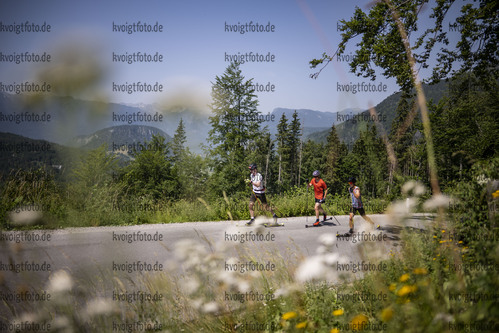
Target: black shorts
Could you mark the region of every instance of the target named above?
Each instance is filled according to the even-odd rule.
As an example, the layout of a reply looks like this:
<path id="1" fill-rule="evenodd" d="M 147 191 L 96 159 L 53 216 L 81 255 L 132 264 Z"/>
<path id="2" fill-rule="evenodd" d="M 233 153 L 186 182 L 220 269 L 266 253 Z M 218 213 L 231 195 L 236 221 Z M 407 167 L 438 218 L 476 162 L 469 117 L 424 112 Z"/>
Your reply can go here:
<path id="1" fill-rule="evenodd" d="M 323 199 L 319 199 L 315 198 L 315 203 L 320 203 L 321 200 L 325 200 Z"/>
<path id="2" fill-rule="evenodd" d="M 353 213 L 355 215 L 356 212 L 362 216 L 366 216 L 364 208 L 357 208 L 351 207 L 350 209 L 350 213 Z"/>
<path id="3" fill-rule="evenodd" d="M 250 202 L 254 202 L 258 200 L 257 199 L 263 204 L 267 204 L 265 193 L 252 193 L 250 198 Z"/>

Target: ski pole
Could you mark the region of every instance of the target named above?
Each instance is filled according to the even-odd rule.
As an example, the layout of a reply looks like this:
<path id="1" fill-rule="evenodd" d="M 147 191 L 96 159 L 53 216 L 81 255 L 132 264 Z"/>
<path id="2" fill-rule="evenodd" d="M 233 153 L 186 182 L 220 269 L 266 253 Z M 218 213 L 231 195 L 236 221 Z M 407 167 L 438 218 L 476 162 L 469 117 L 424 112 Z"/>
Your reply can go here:
<path id="1" fill-rule="evenodd" d="M 330 214 L 329 213 L 328 211 L 325 211 L 329 214 L 327 215 L 331 215 L 338 223 L 340 225 L 342 224 L 339 222 L 335 216 L 336 215 Z"/>
<path id="2" fill-rule="evenodd" d="M 306 179 L 307 184 L 307 188 L 306 203 L 306 224 L 308 224 L 308 218 L 309 212 L 308 208 L 309 202 L 308 204 L 309 200 L 308 198 L 309 196 L 309 181 L 310 180 Z"/>

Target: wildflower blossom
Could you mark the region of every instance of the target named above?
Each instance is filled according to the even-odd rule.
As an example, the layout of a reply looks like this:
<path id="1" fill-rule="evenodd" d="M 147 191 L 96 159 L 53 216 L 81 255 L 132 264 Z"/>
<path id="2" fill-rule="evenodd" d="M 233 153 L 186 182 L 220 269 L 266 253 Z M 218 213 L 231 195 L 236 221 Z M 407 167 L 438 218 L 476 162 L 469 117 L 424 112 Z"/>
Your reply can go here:
<path id="1" fill-rule="evenodd" d="M 422 205 L 425 210 L 433 210 L 439 208 L 448 208 L 450 203 L 450 199 L 449 197 L 442 194 L 438 194 L 434 195 Z"/>
<path id="2" fill-rule="evenodd" d="M 400 276 L 399 280 L 400 282 L 404 282 L 408 280 L 410 276 L 408 275 L 410 274 L 405 273 L 407 274 L 402 274 L 404 275 Z"/>
<path id="3" fill-rule="evenodd" d="M 282 317 L 283 320 L 287 320 L 297 317 L 297 313 L 295 312 L 287 312 L 283 314 Z"/>
<path id="4" fill-rule="evenodd" d="M 428 272 L 426 268 L 415 268 L 413 271 L 414 274 L 419 275 L 424 275 L 428 274 Z"/>
<path id="5" fill-rule="evenodd" d="M 59 270 L 55 272 L 49 277 L 49 284 L 47 289 L 51 292 L 54 293 L 69 291 L 73 287 L 74 283 L 72 278 L 69 273 L 64 270 Z"/>
<path id="6" fill-rule="evenodd" d="M 358 330 L 363 330 L 365 325 L 368 323 L 368 317 L 362 314 L 360 314 L 356 316 L 350 321 L 351 330 L 355 331 Z"/>
<path id="7" fill-rule="evenodd" d="M 416 286 L 412 286 L 406 285 L 402 287 L 397 293 L 398 296 L 403 297 L 407 295 L 416 291 L 417 287 Z"/>
<path id="8" fill-rule="evenodd" d="M 419 182 L 412 180 L 407 182 L 402 186 L 401 190 L 404 195 L 411 195 L 418 196 L 422 195 L 425 191 L 425 187 Z"/>
<path id="9" fill-rule="evenodd" d="M 110 300 L 105 299 L 101 298 L 97 298 L 89 301 L 85 309 L 85 313 L 88 317 L 99 316 L 97 315 L 104 316 L 114 312 L 115 310 L 114 303 Z"/>
<path id="10" fill-rule="evenodd" d="M 36 224 L 42 222 L 42 212 L 34 206 L 22 206 L 17 208 L 9 213 L 9 220 L 11 224 L 21 226 L 27 226 Z"/>
<path id="11" fill-rule="evenodd" d="M 390 307 L 383 309 L 381 315 L 381 319 L 385 322 L 387 322 L 391 320 L 393 316 L 393 311 Z"/>
<path id="12" fill-rule="evenodd" d="M 344 310 L 342 309 L 336 309 L 338 310 L 334 310 L 332 314 L 335 316 L 340 316 L 344 314 Z"/>
<path id="13" fill-rule="evenodd" d="M 296 328 L 299 329 L 306 328 L 307 324 L 307 322 L 305 321 L 303 322 L 301 322 L 296 325 Z"/>
<path id="14" fill-rule="evenodd" d="M 202 312 L 203 312 L 207 314 L 213 314 L 217 312 L 218 312 L 219 308 L 218 304 L 216 302 L 212 301 L 212 302 L 207 303 L 202 306 Z"/>

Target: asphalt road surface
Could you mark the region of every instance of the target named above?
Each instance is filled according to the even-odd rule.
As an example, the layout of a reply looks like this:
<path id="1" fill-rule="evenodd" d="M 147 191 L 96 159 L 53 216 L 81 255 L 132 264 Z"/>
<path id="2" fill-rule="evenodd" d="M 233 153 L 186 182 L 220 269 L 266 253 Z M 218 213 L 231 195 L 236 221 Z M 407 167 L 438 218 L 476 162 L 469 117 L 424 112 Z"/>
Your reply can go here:
<path id="1" fill-rule="evenodd" d="M 145 272 L 153 274 L 182 269 L 172 264 L 179 241 L 190 239 L 195 243 L 201 244 L 209 251 L 223 251 L 225 256 L 239 258 L 245 255 L 266 262 L 265 256 L 278 254 L 286 262 L 300 262 L 303 258 L 315 255 L 321 244 L 318 238 L 322 235 L 331 235 L 336 239 L 333 250 L 345 261 L 355 262 L 362 259 L 362 255 L 357 248 L 369 235 L 376 235 L 376 248 L 386 255 L 390 250 L 396 251 L 400 243 L 400 233 L 403 228 L 424 230 L 431 221 L 430 217 L 422 215 L 415 215 L 404 225 L 398 225 L 387 215 L 370 215 L 376 225 L 380 224 L 380 229 L 373 234 L 362 232 L 367 226 L 360 216 L 355 216 L 355 230 L 357 234 L 348 238 L 336 238 L 337 233 L 343 234 L 348 231 L 348 216 L 343 215 L 329 221 L 323 227 L 305 228 L 305 223 L 314 223 L 314 217 L 300 217 L 279 219 L 279 223 L 284 223 L 284 227 L 261 228 L 244 226 L 245 221 L 231 221 L 157 224 L 117 227 L 73 228 L 61 230 L 44 230 L 24 232 L 2 232 L 0 244 L 0 293 L 5 301 L 7 293 L 17 290 L 44 290 L 47 286 L 50 274 L 62 269 L 70 273 L 77 283 L 88 283 L 96 288 L 111 288 L 110 284 L 105 284 L 115 276 L 125 277 L 132 283 Z M 0 316 L 7 318 L 14 311 L 5 303 L 0 301 Z M 353 275 L 363 272 L 349 273 Z"/>

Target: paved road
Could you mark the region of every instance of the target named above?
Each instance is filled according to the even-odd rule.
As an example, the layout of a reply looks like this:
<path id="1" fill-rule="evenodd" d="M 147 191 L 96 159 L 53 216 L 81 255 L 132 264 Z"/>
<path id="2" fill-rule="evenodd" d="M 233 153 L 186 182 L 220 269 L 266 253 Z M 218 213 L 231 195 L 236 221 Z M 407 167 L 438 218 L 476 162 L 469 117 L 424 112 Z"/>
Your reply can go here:
<path id="1" fill-rule="evenodd" d="M 177 242 L 184 239 L 191 239 L 207 248 L 223 248 L 227 257 L 240 257 L 242 253 L 266 262 L 266 256 L 276 254 L 282 256 L 286 262 L 298 261 L 302 258 L 314 255 L 320 245 L 318 239 L 320 235 L 329 234 L 344 233 L 348 231 L 348 216 L 337 216 L 337 220 L 329 221 L 328 225 L 317 228 L 304 228 L 305 222 L 313 223 L 314 217 L 301 217 L 280 219 L 284 227 L 265 228 L 258 234 L 256 228 L 243 226 L 245 221 L 205 222 L 170 224 L 160 224 L 118 227 L 78 228 L 50 231 L 10 232 L 2 232 L 0 244 L 0 292 L 6 293 L 13 290 L 19 290 L 20 286 L 37 290 L 42 290 L 46 287 L 50 273 L 62 269 L 71 273 L 77 281 L 98 285 L 111 276 L 125 276 L 132 281 L 145 271 L 168 271 L 171 267 Z M 372 219 L 382 227 L 380 233 L 385 236 L 377 244 L 384 254 L 397 247 L 402 226 L 398 226 L 386 215 L 371 215 Z M 337 240 L 334 249 L 343 259 L 353 261 L 361 259 L 357 247 L 360 242 L 353 238 Z M 422 229 L 430 222 L 423 216 L 418 214 L 407 224 L 412 227 Z M 365 223 L 361 217 L 355 217 L 356 230 L 361 231 Z M 6 310 L 0 301 L 0 315 L 5 314 Z M 147 241 L 143 241 L 144 237 L 152 237 Z"/>

